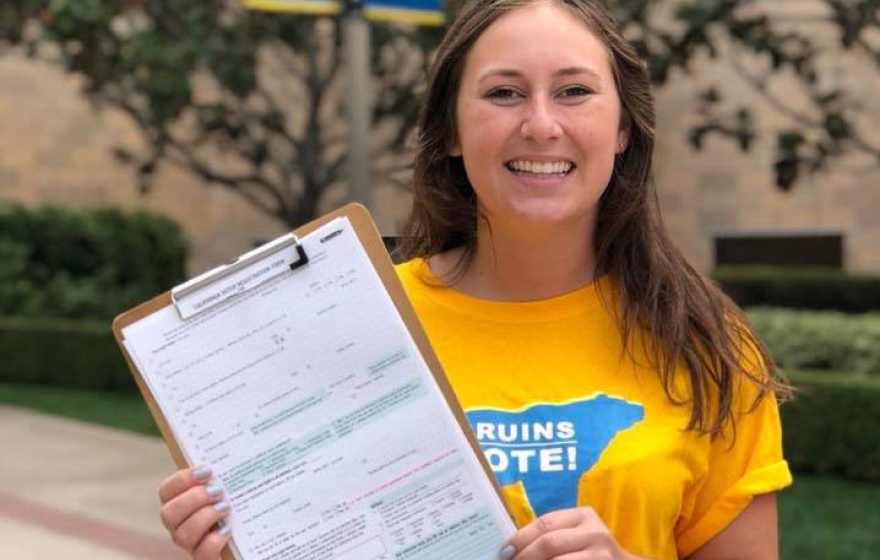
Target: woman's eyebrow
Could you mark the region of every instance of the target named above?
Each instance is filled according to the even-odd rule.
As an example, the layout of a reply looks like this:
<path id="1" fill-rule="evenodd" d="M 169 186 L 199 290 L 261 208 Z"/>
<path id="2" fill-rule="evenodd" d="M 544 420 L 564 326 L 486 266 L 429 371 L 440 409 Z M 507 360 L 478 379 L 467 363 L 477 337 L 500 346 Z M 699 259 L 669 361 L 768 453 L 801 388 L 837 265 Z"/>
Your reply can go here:
<path id="1" fill-rule="evenodd" d="M 589 76 L 593 79 L 601 81 L 601 77 L 598 73 L 591 69 L 586 67 L 569 67 L 558 70 L 555 74 L 555 76 L 564 76 L 585 75 Z"/>
<path id="2" fill-rule="evenodd" d="M 554 73 L 554 77 L 563 76 L 570 76 L 585 75 L 597 81 L 602 81 L 598 73 L 587 67 L 573 66 L 559 69 Z M 522 78 L 523 74 L 518 70 L 506 68 L 493 68 L 482 74 L 478 81 L 481 82 L 493 77 Z"/>

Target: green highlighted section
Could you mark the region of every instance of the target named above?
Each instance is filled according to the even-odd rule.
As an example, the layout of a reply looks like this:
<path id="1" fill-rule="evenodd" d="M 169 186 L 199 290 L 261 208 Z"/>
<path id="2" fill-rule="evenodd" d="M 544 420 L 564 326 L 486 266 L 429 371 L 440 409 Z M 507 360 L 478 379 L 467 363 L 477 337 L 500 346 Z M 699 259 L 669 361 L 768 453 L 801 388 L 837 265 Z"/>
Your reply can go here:
<path id="1" fill-rule="evenodd" d="M 256 436 L 298 415 L 307 411 L 324 400 L 327 391 L 322 389 L 321 391 L 298 402 L 251 427 L 252 434 Z"/>
<path id="2" fill-rule="evenodd" d="M 333 437 L 332 431 L 325 427 L 297 440 L 286 440 L 271 448 L 259 454 L 255 457 L 231 469 L 224 478 L 223 482 L 227 492 L 233 494 L 257 481 L 269 476 L 279 470 L 289 466 L 303 457 L 328 443 Z"/>
<path id="3" fill-rule="evenodd" d="M 337 438 L 351 434 L 359 427 L 378 419 L 407 404 L 425 394 L 427 390 L 418 379 L 397 387 L 384 395 L 338 418 L 329 425 L 325 425 L 298 439 L 287 439 L 267 450 L 231 469 L 223 480 L 227 492 L 233 494 L 282 470 L 293 465 L 298 461 Z M 326 392 L 320 392 L 307 398 L 251 427 L 252 434 L 258 435 L 312 408 L 326 398 Z"/>
<path id="4" fill-rule="evenodd" d="M 379 418 L 393 411 L 426 394 L 426 389 L 419 380 L 415 380 L 400 386 L 365 405 L 339 418 L 333 422 L 333 428 L 338 436 L 342 437 L 352 433 L 355 429 Z"/>
<path id="5" fill-rule="evenodd" d="M 386 369 L 407 358 L 407 354 L 402 350 L 395 352 L 389 356 L 367 367 L 370 374 L 376 374 Z"/>
<path id="6" fill-rule="evenodd" d="M 394 560 L 425 560 L 448 559 L 493 560 L 498 558 L 502 536 L 487 508 L 483 508 L 429 536 L 421 541 L 394 554 Z"/>

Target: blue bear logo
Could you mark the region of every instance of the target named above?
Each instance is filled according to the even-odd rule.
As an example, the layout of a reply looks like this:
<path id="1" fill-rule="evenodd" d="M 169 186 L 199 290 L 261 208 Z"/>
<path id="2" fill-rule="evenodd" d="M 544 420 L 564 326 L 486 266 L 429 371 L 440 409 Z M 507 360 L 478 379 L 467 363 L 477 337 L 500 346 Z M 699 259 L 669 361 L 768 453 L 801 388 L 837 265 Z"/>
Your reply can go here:
<path id="1" fill-rule="evenodd" d="M 471 409 L 466 415 L 500 485 L 509 485 L 521 481 L 536 517 L 552 510 L 576 507 L 578 479 L 591 468 L 616 434 L 644 419 L 644 406 L 603 394 L 599 395 L 562 404 L 537 404 L 516 412 L 493 409 Z"/>

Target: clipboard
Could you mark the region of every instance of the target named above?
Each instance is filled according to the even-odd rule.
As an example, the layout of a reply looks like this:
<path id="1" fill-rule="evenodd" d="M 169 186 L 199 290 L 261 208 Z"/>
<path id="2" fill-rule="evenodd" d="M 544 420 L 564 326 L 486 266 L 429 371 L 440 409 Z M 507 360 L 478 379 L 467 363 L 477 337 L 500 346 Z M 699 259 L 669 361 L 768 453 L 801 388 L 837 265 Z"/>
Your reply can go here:
<path id="1" fill-rule="evenodd" d="M 298 240 L 337 218 L 346 217 L 389 296 L 442 394 L 446 403 L 508 515 L 512 519 L 511 513 L 487 459 L 480 448 L 467 420 L 401 284 L 381 237 L 366 208 L 359 204 L 352 203 L 342 207 L 231 261 L 196 277 L 164 293 L 117 316 L 112 323 L 112 331 L 141 394 L 144 399 L 177 466 L 183 468 L 194 466 L 188 464 L 169 424 L 162 412 L 147 383 L 124 344 L 123 329 L 168 306 L 176 306 L 184 321 L 200 312 L 187 307 L 186 300 L 192 293 L 244 268 L 250 263 L 265 258 L 275 252 L 293 247 L 298 257 L 288 265 L 292 268 L 309 266 L 309 258 Z M 227 546 L 222 553 L 224 560 L 236 560 Z M 241 294 L 240 290 L 228 297 L 235 297 Z"/>

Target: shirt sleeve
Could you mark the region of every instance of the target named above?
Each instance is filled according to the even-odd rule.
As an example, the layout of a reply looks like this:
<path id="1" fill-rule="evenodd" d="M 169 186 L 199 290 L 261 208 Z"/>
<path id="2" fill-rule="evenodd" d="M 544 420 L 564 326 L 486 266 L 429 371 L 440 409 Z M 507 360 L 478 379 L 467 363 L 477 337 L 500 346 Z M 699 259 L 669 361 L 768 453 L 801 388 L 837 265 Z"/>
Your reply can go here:
<path id="1" fill-rule="evenodd" d="M 741 388 L 748 386 L 747 390 L 737 391 L 739 397 L 734 400 L 734 422 L 708 443 L 706 473 L 685 492 L 683 511 L 675 532 L 680 557 L 684 558 L 698 549 L 721 531 L 749 504 L 753 496 L 779 490 L 791 484 L 792 476 L 782 454 L 781 429 L 777 401 L 769 392 L 756 407 L 751 407 L 757 390 L 750 382 L 743 380 Z"/>

